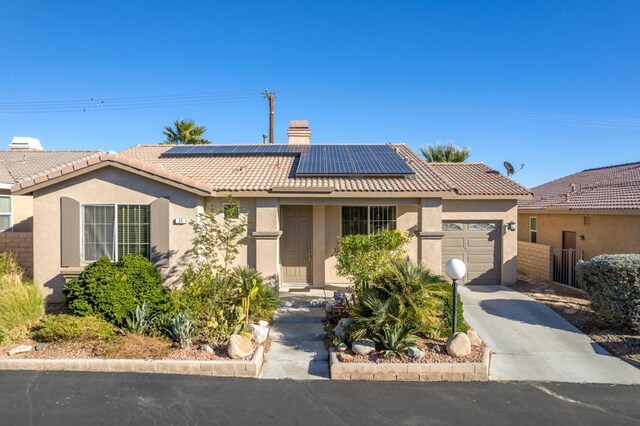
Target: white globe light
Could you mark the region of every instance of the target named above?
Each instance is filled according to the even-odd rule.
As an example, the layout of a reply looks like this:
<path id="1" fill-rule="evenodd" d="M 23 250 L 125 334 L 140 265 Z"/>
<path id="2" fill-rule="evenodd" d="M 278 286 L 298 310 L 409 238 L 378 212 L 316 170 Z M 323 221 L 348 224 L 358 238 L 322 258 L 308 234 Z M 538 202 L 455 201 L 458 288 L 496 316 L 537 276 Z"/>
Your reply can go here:
<path id="1" fill-rule="evenodd" d="M 466 265 L 462 260 L 458 259 L 451 259 L 446 263 L 445 270 L 447 276 L 453 280 L 459 280 L 463 278 L 466 274 Z"/>

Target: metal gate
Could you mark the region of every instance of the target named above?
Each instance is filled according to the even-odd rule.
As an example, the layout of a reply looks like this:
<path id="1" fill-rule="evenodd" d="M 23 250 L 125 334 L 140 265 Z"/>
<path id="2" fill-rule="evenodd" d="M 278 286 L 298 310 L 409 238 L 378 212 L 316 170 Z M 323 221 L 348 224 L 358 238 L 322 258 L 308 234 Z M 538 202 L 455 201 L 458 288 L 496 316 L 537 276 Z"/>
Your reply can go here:
<path id="1" fill-rule="evenodd" d="M 572 249 L 561 249 L 553 248 L 553 281 L 559 283 L 571 286 L 576 287 L 576 279 L 575 268 L 578 261 L 582 259 L 583 254 L 582 250 Z"/>

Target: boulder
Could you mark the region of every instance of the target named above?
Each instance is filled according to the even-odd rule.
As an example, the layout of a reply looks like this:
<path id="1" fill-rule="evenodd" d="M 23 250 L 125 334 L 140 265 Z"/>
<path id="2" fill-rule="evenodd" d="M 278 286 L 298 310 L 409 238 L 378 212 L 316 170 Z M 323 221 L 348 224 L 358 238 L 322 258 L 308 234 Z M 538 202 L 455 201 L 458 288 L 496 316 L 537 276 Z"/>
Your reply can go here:
<path id="1" fill-rule="evenodd" d="M 348 348 L 347 344 L 345 343 L 340 343 L 337 348 L 338 351 L 341 352 L 345 352 Z"/>
<path id="2" fill-rule="evenodd" d="M 214 353 L 214 351 L 212 347 L 208 344 L 202 344 L 199 349 L 207 353 Z"/>
<path id="3" fill-rule="evenodd" d="M 35 349 L 37 351 L 43 351 L 45 349 L 46 345 L 46 344 L 41 342 L 36 344 Z"/>
<path id="4" fill-rule="evenodd" d="M 254 350 L 251 340 L 244 336 L 238 334 L 234 334 L 230 336 L 229 342 L 227 348 L 227 352 L 230 357 L 234 359 L 246 358 L 252 355 Z"/>
<path id="5" fill-rule="evenodd" d="M 258 323 L 258 325 L 263 327 L 267 327 L 269 326 L 269 322 L 264 320 L 260 320 Z"/>
<path id="6" fill-rule="evenodd" d="M 254 324 L 250 324 L 249 328 L 251 335 L 252 340 L 258 343 L 263 343 L 267 339 L 269 332 L 269 327 Z"/>
<path id="7" fill-rule="evenodd" d="M 483 344 L 482 340 L 474 330 L 468 330 L 466 333 L 469 339 L 472 346 L 482 346 Z"/>
<path id="8" fill-rule="evenodd" d="M 11 356 L 16 354 L 28 352 L 34 350 L 33 346 L 27 345 L 20 345 L 8 351 L 8 354 Z"/>
<path id="9" fill-rule="evenodd" d="M 339 325 L 338 325 L 333 329 L 333 333 L 338 337 L 343 340 L 345 336 L 345 332 L 343 327 Z"/>
<path id="10" fill-rule="evenodd" d="M 375 351 L 375 342 L 371 340 L 367 339 L 363 339 L 361 340 L 357 340 L 353 342 L 351 348 L 354 353 L 358 355 L 368 355 Z"/>
<path id="11" fill-rule="evenodd" d="M 446 347 L 447 351 L 451 356 L 456 357 L 461 357 L 469 355 L 471 352 L 471 343 L 469 338 L 466 333 L 458 332 L 449 337 L 446 342 Z"/>
<path id="12" fill-rule="evenodd" d="M 417 347 L 409 347 L 408 350 L 408 354 L 412 359 L 417 360 L 421 359 L 425 354 L 425 352 L 419 348 Z"/>

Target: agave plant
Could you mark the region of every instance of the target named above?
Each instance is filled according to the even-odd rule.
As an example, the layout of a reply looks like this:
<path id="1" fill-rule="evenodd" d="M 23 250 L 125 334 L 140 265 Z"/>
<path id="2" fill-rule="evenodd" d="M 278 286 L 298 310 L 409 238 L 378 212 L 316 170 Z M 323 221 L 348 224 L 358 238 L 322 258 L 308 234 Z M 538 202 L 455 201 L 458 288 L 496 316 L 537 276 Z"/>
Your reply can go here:
<path id="1" fill-rule="evenodd" d="M 396 324 L 386 324 L 383 328 L 381 333 L 377 333 L 372 339 L 381 345 L 382 345 L 385 350 L 385 357 L 390 358 L 405 351 L 417 341 L 417 337 L 413 326 Z"/>
<path id="2" fill-rule="evenodd" d="M 141 305 L 137 305 L 135 311 L 131 313 L 130 317 L 126 318 L 126 322 L 125 327 L 131 332 L 138 334 L 143 334 L 147 332 L 150 328 L 153 323 L 154 317 L 149 306 L 146 301 Z"/>
<path id="3" fill-rule="evenodd" d="M 170 327 L 166 330 L 171 339 L 178 344 L 181 349 L 186 349 L 191 346 L 192 328 L 192 321 L 188 319 L 186 315 L 182 313 L 178 313 L 170 322 Z"/>

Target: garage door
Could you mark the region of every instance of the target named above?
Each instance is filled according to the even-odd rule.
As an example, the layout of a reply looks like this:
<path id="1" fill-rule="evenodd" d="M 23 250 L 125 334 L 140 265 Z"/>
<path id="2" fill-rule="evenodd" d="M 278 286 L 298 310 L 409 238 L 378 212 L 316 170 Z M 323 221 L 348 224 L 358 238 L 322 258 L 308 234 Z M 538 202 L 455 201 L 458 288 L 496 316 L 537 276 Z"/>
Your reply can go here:
<path id="1" fill-rule="evenodd" d="M 500 283 L 501 236 L 499 223 L 495 222 L 443 222 L 443 230 L 444 236 L 442 246 L 443 273 L 444 266 L 449 259 L 456 258 L 463 260 L 467 267 L 467 275 L 463 282 L 469 284 L 496 284 Z"/>

